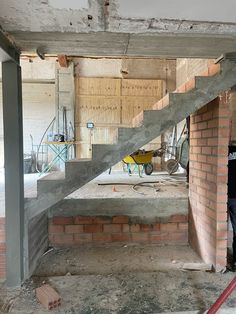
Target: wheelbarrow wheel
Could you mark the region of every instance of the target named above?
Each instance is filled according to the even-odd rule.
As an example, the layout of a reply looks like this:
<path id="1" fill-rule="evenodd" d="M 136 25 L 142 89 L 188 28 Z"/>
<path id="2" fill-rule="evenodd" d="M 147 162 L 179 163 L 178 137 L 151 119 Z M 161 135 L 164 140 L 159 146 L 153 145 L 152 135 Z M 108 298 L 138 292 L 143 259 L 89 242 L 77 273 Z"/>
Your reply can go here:
<path id="1" fill-rule="evenodd" d="M 153 171 L 153 164 L 149 163 L 148 164 L 144 164 L 144 171 L 146 175 L 151 175 Z"/>
<path id="2" fill-rule="evenodd" d="M 166 170 L 168 173 L 170 175 L 174 173 L 178 170 L 179 166 L 179 164 L 177 160 L 173 159 L 170 159 L 166 161 L 165 166 Z"/>

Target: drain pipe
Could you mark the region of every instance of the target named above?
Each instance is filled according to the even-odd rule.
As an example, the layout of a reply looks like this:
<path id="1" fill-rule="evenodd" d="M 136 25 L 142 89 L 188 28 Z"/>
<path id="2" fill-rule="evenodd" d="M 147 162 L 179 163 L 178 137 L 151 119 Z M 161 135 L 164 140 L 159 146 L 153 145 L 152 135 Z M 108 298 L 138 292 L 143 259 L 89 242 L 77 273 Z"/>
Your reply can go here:
<path id="1" fill-rule="evenodd" d="M 223 292 L 212 306 L 207 312 L 207 314 L 215 314 L 218 310 L 220 307 L 226 300 L 236 287 L 236 275 L 234 278 Z"/>

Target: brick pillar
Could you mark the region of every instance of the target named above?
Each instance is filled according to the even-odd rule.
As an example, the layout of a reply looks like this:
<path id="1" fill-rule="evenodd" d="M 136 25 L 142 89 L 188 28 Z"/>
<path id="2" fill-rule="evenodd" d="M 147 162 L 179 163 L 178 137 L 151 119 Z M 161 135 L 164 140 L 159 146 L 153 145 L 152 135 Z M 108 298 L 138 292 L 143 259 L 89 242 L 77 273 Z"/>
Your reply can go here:
<path id="1" fill-rule="evenodd" d="M 213 264 L 218 271 L 226 266 L 227 248 L 227 181 L 228 161 L 227 157 L 229 140 L 230 116 L 229 105 L 229 93 L 224 93 L 191 116 L 190 135 L 190 174 L 189 189 L 190 211 L 190 218 L 189 239 L 192 246 L 199 254 L 204 262 Z"/>

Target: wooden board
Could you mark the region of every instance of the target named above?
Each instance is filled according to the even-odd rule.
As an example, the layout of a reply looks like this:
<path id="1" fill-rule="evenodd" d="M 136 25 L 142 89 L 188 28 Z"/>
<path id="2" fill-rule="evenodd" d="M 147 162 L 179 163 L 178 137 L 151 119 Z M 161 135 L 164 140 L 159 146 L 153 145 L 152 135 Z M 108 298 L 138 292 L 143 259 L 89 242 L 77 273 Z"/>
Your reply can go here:
<path id="1" fill-rule="evenodd" d="M 89 122 L 98 123 L 105 123 L 109 121 L 109 123 L 120 123 L 120 102 L 119 98 L 107 97 L 102 96 L 102 97 L 81 96 L 77 96 L 76 103 L 76 112 L 75 119 L 76 123 L 85 123 Z"/>
<path id="2" fill-rule="evenodd" d="M 157 98 L 153 97 L 130 97 L 126 96 L 121 98 L 121 120 L 122 124 L 125 124 L 130 125 L 131 122 L 132 124 L 132 119 L 137 115 L 143 110 L 151 109 Z"/>
<path id="3" fill-rule="evenodd" d="M 76 79 L 76 94 L 79 95 L 86 95 L 90 96 L 94 95 L 99 96 L 118 96 L 120 93 L 120 79 L 100 78 L 78 78 L 80 79 Z"/>
<path id="4" fill-rule="evenodd" d="M 160 99 L 163 92 L 163 82 L 160 80 L 147 80 L 127 79 L 123 79 L 121 85 L 121 95 L 124 96 L 154 96 Z"/>
<path id="5" fill-rule="evenodd" d="M 104 78 L 76 78 L 76 112 L 75 116 L 76 138 L 80 143 L 77 147 L 77 157 L 82 158 L 91 158 L 91 144 L 110 144 L 116 142 L 117 132 L 117 127 L 122 126 L 130 126 L 133 118 L 143 110 L 151 109 L 154 103 L 162 98 L 163 90 L 163 81 L 157 80 L 120 79 Z M 160 138 L 157 138 L 144 147 L 147 149 L 156 149 L 160 147 Z M 94 130 L 88 130 L 86 126 L 86 122 L 93 122 L 95 126 Z M 158 170 L 159 160 L 153 162 Z M 121 163 L 119 166 L 121 170 Z"/>

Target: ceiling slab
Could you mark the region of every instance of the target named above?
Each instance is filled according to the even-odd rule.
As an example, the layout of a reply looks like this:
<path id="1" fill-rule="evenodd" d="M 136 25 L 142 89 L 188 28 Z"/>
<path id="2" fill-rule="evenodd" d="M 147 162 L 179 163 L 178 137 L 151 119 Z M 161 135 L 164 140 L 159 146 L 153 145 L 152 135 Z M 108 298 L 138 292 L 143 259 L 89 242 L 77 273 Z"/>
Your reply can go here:
<path id="1" fill-rule="evenodd" d="M 127 54 L 131 56 L 196 57 L 214 57 L 225 52 L 235 51 L 236 27 L 236 0 L 227 0 L 223 2 L 212 0 L 200 0 L 196 1 L 184 0 L 109 0 L 19 0 L 1 0 L 0 21 L 1 27 L 9 33 L 23 52 L 35 53 L 37 47 L 42 47 L 46 53 L 88 56 L 121 56 Z"/>
<path id="2" fill-rule="evenodd" d="M 166 36 L 158 34 L 131 34 L 104 32 L 91 33 L 87 34 L 69 33 L 43 33 L 21 32 L 13 32 L 12 34 L 23 51 L 28 53 L 35 52 L 38 46 L 47 54 L 64 54 L 72 56 L 117 56 L 162 57 L 171 57 L 175 58 L 179 57 L 200 58 L 215 58 L 224 53 L 235 51 L 236 43 L 236 38 L 228 38 L 217 36 L 213 37 L 205 36 L 180 36 L 170 35 Z"/>

